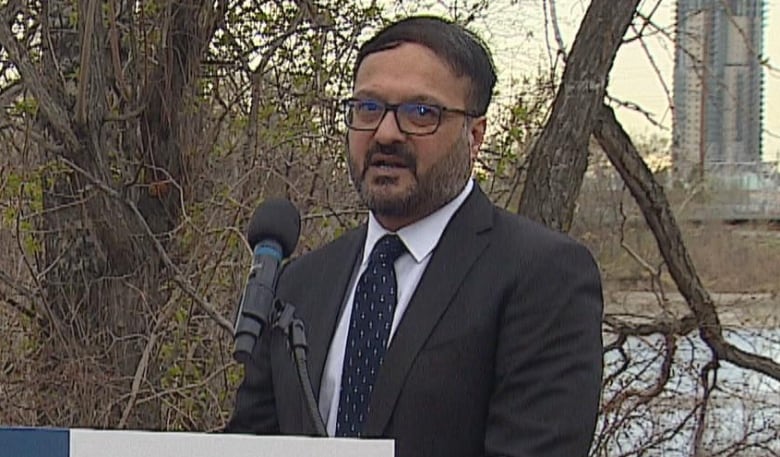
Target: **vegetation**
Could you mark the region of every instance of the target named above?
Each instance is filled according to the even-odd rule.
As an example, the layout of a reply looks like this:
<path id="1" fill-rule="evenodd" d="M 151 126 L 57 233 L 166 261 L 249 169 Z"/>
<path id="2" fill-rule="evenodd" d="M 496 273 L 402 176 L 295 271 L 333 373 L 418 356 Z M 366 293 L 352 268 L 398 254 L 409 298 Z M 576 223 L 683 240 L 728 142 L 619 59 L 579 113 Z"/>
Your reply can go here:
<path id="1" fill-rule="evenodd" d="M 211 431 L 224 426 L 242 369 L 231 360 L 231 319 L 251 256 L 241 234 L 255 205 L 269 196 L 287 196 L 301 209 L 304 225 L 297 255 L 317 247 L 362 220 L 363 212 L 350 186 L 344 162 L 343 127 L 335 102 L 348 93 L 354 52 L 366 34 L 389 19 L 392 11 L 367 2 L 320 0 L 249 2 L 174 0 L 0 0 L 0 311 L 0 389 L 0 424 Z M 738 319 L 726 302 L 717 307 L 707 288 L 723 292 L 762 292 L 776 301 L 778 288 L 772 268 L 780 250 L 776 236 L 710 226 L 678 226 L 669 202 L 684 201 L 685 195 L 666 195 L 605 103 L 605 83 L 614 56 L 628 27 L 652 31 L 652 17 L 637 13 L 638 1 L 593 0 L 570 54 L 560 48 L 566 70 L 553 66 L 512 86 L 491 115 L 493 129 L 477 177 L 495 201 L 584 240 L 600 258 L 610 304 L 604 325 L 607 363 L 601 424 L 592 455 L 658 455 L 671 447 L 686 455 L 761 455 L 780 454 L 777 421 L 778 363 L 763 352 L 777 349 L 776 321 Z M 488 1 L 451 1 L 443 11 L 461 22 L 479 21 L 487 12 Z M 613 295 L 624 290 L 652 292 L 651 299 L 628 306 Z M 724 432 L 718 421 L 724 411 L 742 411 L 749 418 Z M 753 347 L 732 344 L 735 336 L 749 338 Z M 409 3 L 400 1 L 388 6 L 404 12 Z M 645 152 L 659 155 L 657 140 Z M 736 371 L 749 378 L 729 379 Z"/>

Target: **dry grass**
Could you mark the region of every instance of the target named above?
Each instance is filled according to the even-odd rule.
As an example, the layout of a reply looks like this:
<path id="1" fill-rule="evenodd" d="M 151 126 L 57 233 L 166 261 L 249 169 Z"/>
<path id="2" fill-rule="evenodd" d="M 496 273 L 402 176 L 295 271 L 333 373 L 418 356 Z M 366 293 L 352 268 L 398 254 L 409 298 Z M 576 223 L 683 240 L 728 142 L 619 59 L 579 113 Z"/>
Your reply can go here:
<path id="1" fill-rule="evenodd" d="M 718 292 L 763 292 L 777 294 L 780 290 L 780 230 L 764 225 L 748 226 L 716 225 L 712 224 L 686 228 L 686 241 L 690 248 L 692 257 L 700 269 L 700 273 L 707 287 Z"/>
<path id="2" fill-rule="evenodd" d="M 606 288 L 610 290 L 651 290 L 660 285 L 670 292 L 677 290 L 665 269 L 654 237 L 637 206 L 620 181 L 611 172 L 598 179 L 586 180 L 579 199 L 572 234 L 583 241 L 590 247 L 600 264 Z M 666 189 L 667 196 L 677 217 L 686 246 L 704 286 L 713 293 L 780 293 L 780 227 L 775 223 L 735 224 L 719 221 L 703 222 L 685 222 L 686 214 L 679 214 L 679 210 L 686 208 L 690 195 L 676 189 Z M 654 275 L 659 279 L 654 286 L 650 280 Z"/>
<path id="3" fill-rule="evenodd" d="M 720 293 L 780 293 L 780 232 L 766 225 L 747 226 L 722 223 L 688 224 L 681 227 L 688 251 L 704 284 L 710 291 Z M 670 290 L 674 290 L 674 284 L 664 268 L 653 236 L 645 226 L 626 227 L 621 246 L 620 227 L 606 227 L 599 233 L 588 233 L 583 236 L 595 253 L 601 265 L 606 287 L 611 290 L 649 290 L 650 286 L 651 269 L 661 270 L 661 283 Z M 638 255 L 632 256 L 630 251 Z"/>
<path id="4" fill-rule="evenodd" d="M 656 316 L 668 312 L 680 316 L 688 311 L 671 277 L 665 267 L 653 235 L 630 196 L 619 184 L 607 190 L 608 184 L 599 183 L 583 190 L 571 234 L 588 244 L 598 261 L 604 282 L 605 300 L 608 313 Z M 780 306 L 780 230 L 776 224 L 763 223 L 749 224 L 735 224 L 714 221 L 705 223 L 681 222 L 680 227 L 688 252 L 703 284 L 713 297 L 721 315 L 727 324 L 777 327 L 778 321 L 774 318 Z M 669 198 L 676 203 L 685 200 L 685 195 L 675 195 L 673 190 Z"/>

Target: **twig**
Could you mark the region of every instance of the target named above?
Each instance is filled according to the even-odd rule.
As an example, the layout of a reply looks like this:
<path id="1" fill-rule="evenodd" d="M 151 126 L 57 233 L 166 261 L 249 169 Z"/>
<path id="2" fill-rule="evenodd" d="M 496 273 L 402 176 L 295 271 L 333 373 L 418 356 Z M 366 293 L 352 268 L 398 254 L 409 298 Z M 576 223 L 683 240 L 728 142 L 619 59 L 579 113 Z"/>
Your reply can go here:
<path id="1" fill-rule="evenodd" d="M 621 240 L 621 247 L 644 269 L 650 273 L 654 277 L 659 274 L 658 270 L 654 267 L 638 253 L 631 248 L 625 241 L 626 240 Z"/>
<path id="2" fill-rule="evenodd" d="M 98 0 L 88 0 L 86 11 L 86 17 L 83 21 L 84 24 L 81 39 L 81 49 L 78 82 L 78 95 L 75 108 L 76 118 L 76 122 L 83 125 L 87 124 L 87 110 L 89 94 L 87 89 L 90 84 L 90 80 L 91 76 L 90 72 L 92 64 L 91 60 L 95 18 L 98 2 Z"/>
<path id="3" fill-rule="evenodd" d="M 564 62 L 567 61 L 567 57 L 565 44 L 564 44 L 558 20 L 556 4 L 556 0 L 548 0 L 550 16 L 550 20 L 552 24 L 555 40 L 558 47 L 558 53 L 562 58 Z"/>
<path id="4" fill-rule="evenodd" d="M 130 413 L 136 401 L 142 379 L 145 375 L 148 364 L 150 358 L 151 352 L 155 345 L 158 337 L 158 333 L 152 333 L 147 343 L 144 348 L 141 358 L 137 365 L 133 380 L 131 389 L 128 401 L 124 409 L 117 428 L 121 429 L 125 427 Z"/>
<path id="5" fill-rule="evenodd" d="M 602 407 L 602 411 L 607 412 L 612 411 L 619 407 L 630 398 L 637 397 L 636 403 L 632 404 L 632 409 L 649 402 L 661 393 L 671 377 L 671 371 L 677 346 L 676 341 L 676 336 L 672 334 L 665 334 L 665 345 L 666 349 L 658 377 L 655 384 L 645 389 L 630 389 L 620 392 L 612 398 Z"/>
<path id="6" fill-rule="evenodd" d="M 704 434 L 706 427 L 706 419 L 712 391 L 717 387 L 717 383 L 718 363 L 716 358 L 703 366 L 700 372 L 701 381 L 704 389 L 701 402 L 699 405 L 699 413 L 697 418 L 695 431 L 694 434 L 692 455 L 697 456 L 702 455 L 701 450 Z M 711 370 L 713 373 L 713 383 L 709 383 L 709 373 Z"/>
<path id="7" fill-rule="evenodd" d="M 31 320 L 36 321 L 40 323 L 44 323 L 45 319 L 33 310 L 25 306 L 21 303 L 7 296 L 0 290 L 0 302 L 4 302 L 8 304 L 12 308 L 18 312 Z"/>
<path id="8" fill-rule="evenodd" d="M 21 295 L 33 300 L 37 295 L 33 290 L 16 280 L 6 273 L 0 270 L 0 280 L 13 290 Z"/>
<path id="9" fill-rule="evenodd" d="M 640 39 L 640 44 L 655 74 L 658 81 L 661 85 L 666 96 L 668 104 L 668 106 L 673 107 L 674 103 L 671 92 L 664 79 L 661 71 L 652 53 L 649 49 L 644 39 Z M 657 3 L 656 8 L 659 7 Z"/>
<path id="10" fill-rule="evenodd" d="M 106 122 L 121 122 L 130 120 L 140 116 L 144 111 L 147 107 L 147 103 L 145 103 L 127 112 L 119 114 L 108 114 L 103 117 Z"/>
<path id="11" fill-rule="evenodd" d="M 662 130 L 668 130 L 668 127 L 664 125 L 658 121 L 654 119 L 654 114 L 644 109 L 636 103 L 621 100 L 607 93 L 605 98 L 612 103 L 630 110 L 637 112 L 646 118 L 646 120 L 656 127 Z"/>

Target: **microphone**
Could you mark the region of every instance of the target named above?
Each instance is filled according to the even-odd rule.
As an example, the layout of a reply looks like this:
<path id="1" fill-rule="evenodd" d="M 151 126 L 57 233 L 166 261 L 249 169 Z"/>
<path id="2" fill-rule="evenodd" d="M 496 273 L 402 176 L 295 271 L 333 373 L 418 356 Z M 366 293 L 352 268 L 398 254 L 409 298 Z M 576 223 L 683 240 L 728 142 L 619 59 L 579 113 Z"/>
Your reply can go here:
<path id="1" fill-rule="evenodd" d="M 281 262 L 293 252 L 297 244 L 300 231 L 300 216 L 294 205 L 288 200 L 280 198 L 273 198 L 265 201 L 255 210 L 247 231 L 247 241 L 253 249 L 253 261 L 235 320 L 234 329 L 235 348 L 233 354 L 234 359 L 245 365 L 251 358 L 254 346 L 268 324 L 270 315 L 274 304 L 277 279 Z"/>

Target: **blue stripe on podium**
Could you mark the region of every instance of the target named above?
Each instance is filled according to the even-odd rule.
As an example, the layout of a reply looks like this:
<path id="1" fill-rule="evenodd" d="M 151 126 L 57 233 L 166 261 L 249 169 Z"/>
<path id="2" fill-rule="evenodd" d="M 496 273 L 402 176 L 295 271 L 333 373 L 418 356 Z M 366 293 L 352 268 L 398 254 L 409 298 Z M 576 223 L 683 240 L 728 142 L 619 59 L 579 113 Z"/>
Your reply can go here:
<path id="1" fill-rule="evenodd" d="M 19 428 L 0 428 L 0 456 L 17 457 L 69 457 L 70 451 L 70 443 L 69 430 L 63 429 Z"/>

